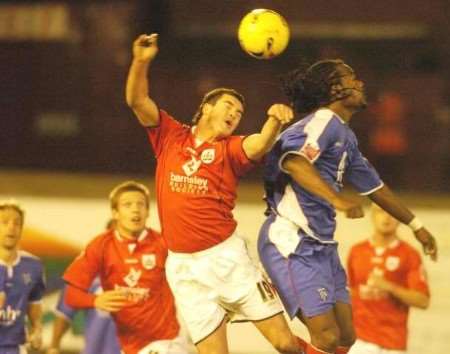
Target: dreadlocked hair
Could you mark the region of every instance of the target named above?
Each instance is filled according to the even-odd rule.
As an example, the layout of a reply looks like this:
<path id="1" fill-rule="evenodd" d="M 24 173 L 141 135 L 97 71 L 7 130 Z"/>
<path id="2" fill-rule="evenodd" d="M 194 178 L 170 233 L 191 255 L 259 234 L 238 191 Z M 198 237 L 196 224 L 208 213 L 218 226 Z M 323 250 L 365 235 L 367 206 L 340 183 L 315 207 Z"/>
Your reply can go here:
<path id="1" fill-rule="evenodd" d="M 329 59 L 319 61 L 309 66 L 302 64 L 295 70 L 288 73 L 282 80 L 282 86 L 285 93 L 289 99 L 295 111 L 299 113 L 309 113 L 317 109 L 334 101 L 331 91 L 332 85 L 339 84 L 339 75 L 337 71 L 337 66 L 344 63 L 341 59 Z"/>

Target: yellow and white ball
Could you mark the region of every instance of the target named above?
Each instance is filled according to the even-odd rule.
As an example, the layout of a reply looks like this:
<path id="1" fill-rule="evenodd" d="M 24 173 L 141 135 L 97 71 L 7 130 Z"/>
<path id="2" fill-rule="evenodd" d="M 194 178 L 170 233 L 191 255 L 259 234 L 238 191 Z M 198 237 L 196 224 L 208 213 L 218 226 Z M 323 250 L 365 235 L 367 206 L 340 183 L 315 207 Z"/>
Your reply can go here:
<path id="1" fill-rule="evenodd" d="M 260 59 L 270 59 L 281 54 L 286 48 L 289 42 L 290 34 L 289 26 L 284 18 L 275 11 L 267 9 L 255 9 L 243 17 L 239 25 L 238 32 L 238 37 L 241 47 L 245 52 L 254 57 Z"/>

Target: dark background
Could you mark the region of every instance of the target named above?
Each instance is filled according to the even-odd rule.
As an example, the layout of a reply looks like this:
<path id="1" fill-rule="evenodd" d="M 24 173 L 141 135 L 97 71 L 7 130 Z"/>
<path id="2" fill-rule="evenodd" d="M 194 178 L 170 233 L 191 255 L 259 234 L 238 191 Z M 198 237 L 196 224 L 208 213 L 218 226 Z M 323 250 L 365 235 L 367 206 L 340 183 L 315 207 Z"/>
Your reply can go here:
<path id="1" fill-rule="evenodd" d="M 245 95 L 248 107 L 238 132 L 244 134 L 255 132 L 265 120 L 265 111 L 274 102 L 286 102 L 279 85 L 279 77 L 302 61 L 312 62 L 322 58 L 341 57 L 351 64 L 365 82 L 371 107 L 355 116 L 351 125 L 359 137 L 362 150 L 382 173 L 386 180 L 399 189 L 439 193 L 450 190 L 450 127 L 450 33 L 449 26 L 450 2 L 446 0 L 408 1 L 331 0 L 235 1 L 142 0 L 138 1 L 0 1 L 0 170 L 43 171 L 154 175 L 154 160 L 144 133 L 124 101 L 124 86 L 131 55 L 131 43 L 138 33 L 160 32 L 160 52 L 151 69 L 151 94 L 160 106 L 182 121 L 189 122 L 205 92 L 217 86 L 231 86 Z M 240 19 L 253 8 L 269 8 L 281 12 L 291 27 L 292 37 L 286 52 L 273 60 L 257 60 L 245 54 L 239 47 L 236 32 Z M 385 93 L 394 93 L 401 100 L 403 109 L 401 128 L 405 134 L 407 146 L 401 153 L 380 154 L 371 142 L 380 112 L 379 103 Z M 257 170 L 250 178 L 257 179 Z"/>

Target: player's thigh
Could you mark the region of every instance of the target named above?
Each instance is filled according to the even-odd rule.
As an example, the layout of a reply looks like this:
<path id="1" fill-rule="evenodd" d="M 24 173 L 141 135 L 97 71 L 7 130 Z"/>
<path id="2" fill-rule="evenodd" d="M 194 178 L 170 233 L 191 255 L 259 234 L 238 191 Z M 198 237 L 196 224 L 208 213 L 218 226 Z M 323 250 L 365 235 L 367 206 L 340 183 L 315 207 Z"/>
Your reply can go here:
<path id="1" fill-rule="evenodd" d="M 199 354 L 229 354 L 228 347 L 227 336 L 226 329 L 227 321 L 223 320 L 221 324 L 211 333 L 200 341 L 195 344 Z"/>
<path id="2" fill-rule="evenodd" d="M 169 255 L 166 262 L 166 272 L 168 281 L 176 302 L 177 310 L 181 315 L 188 331 L 194 343 L 201 341 L 215 331 L 223 321 L 226 315 L 225 311 L 218 303 L 218 296 L 217 289 L 209 284 L 209 275 L 206 269 L 203 277 L 199 273 L 198 268 L 208 268 L 202 264 L 202 260 L 197 260 Z"/>
<path id="3" fill-rule="evenodd" d="M 259 321 L 252 321 L 258 330 L 262 333 L 265 338 L 277 348 L 290 348 L 294 349 L 298 347 L 297 340 L 295 336 L 292 333 L 284 316 L 285 315 L 281 313 L 269 318 Z"/>
<path id="4" fill-rule="evenodd" d="M 227 266 L 223 267 L 227 271 L 216 272 L 215 274 L 219 282 L 218 287 L 220 295 L 220 303 L 231 312 L 232 320 L 241 321 L 258 321 L 270 318 L 284 311 L 283 310 L 277 294 L 271 283 L 265 279 L 261 270 L 257 267 L 249 257 L 247 248 L 244 240 L 236 237 L 228 251 L 217 256 L 215 260 L 218 264 L 232 264 L 231 268 Z"/>
<path id="5" fill-rule="evenodd" d="M 317 315 L 311 317 L 303 316 L 303 320 L 308 329 L 313 343 L 323 341 L 324 336 L 328 337 L 331 336 L 338 338 L 340 334 L 339 325 L 338 327 L 333 307 L 331 309 L 321 314 Z"/>
<path id="6" fill-rule="evenodd" d="M 338 301 L 335 305 L 334 310 L 336 321 L 340 330 L 340 341 L 341 345 L 348 346 L 352 345 L 355 340 L 355 333 L 353 323 L 352 314 L 352 310 L 351 305 L 347 303 L 343 303 Z"/>

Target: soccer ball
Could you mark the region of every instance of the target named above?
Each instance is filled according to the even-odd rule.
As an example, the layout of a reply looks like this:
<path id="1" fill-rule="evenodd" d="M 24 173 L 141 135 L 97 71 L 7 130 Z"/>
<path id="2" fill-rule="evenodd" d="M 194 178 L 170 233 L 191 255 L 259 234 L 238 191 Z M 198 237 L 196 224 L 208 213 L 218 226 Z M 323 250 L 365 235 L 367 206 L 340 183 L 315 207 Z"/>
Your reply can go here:
<path id="1" fill-rule="evenodd" d="M 238 37 L 241 48 L 247 53 L 252 56 L 259 59 L 270 59 L 281 54 L 287 46 L 290 38 L 290 31 L 287 22 L 281 15 L 274 11 L 266 9 L 255 9 L 243 17 L 238 28 Z"/>

